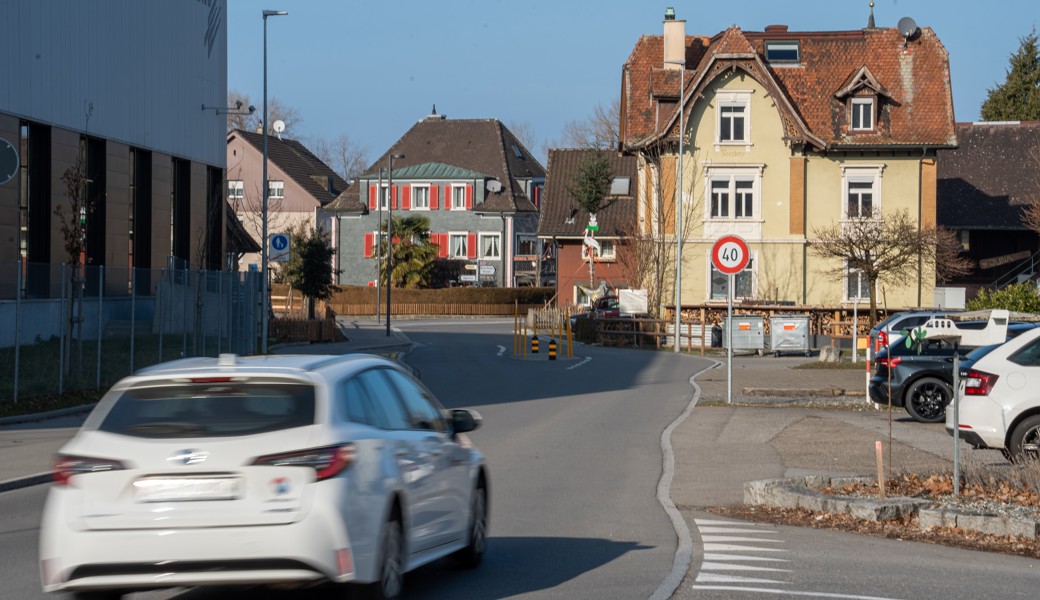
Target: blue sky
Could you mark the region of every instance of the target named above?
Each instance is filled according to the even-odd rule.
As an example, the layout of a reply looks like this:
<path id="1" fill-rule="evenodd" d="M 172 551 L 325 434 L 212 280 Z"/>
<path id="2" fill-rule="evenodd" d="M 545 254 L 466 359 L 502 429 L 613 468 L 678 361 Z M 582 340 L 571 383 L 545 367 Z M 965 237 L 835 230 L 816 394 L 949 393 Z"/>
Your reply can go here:
<path id="1" fill-rule="evenodd" d="M 672 5 L 690 35 L 713 35 L 731 25 L 758 32 L 771 24 L 787 24 L 792 31 L 847 30 L 865 27 L 869 12 L 867 0 L 746 0 L 741 2 L 610 0 L 459 0 L 386 2 L 381 0 L 228 0 L 228 87 L 248 95 L 259 110 L 263 92 L 263 8 L 289 11 L 288 15 L 268 19 L 268 95 L 296 108 L 302 118 L 298 130 L 286 134 L 299 139 L 319 135 L 330 139 L 345 134 L 366 148 L 373 160 L 436 104 L 438 113 L 454 118 L 496 118 L 508 124 L 527 124 L 537 141 L 533 151 L 542 156 L 541 144 L 560 139 L 564 123 L 589 117 L 597 103 L 607 105 L 620 91 L 620 69 L 640 35 L 661 33 L 664 9 Z M 975 121 L 988 89 L 1004 81 L 1009 57 L 1040 19 L 1040 10 L 1034 0 L 965 1 L 961 0 L 876 0 L 874 11 L 878 27 L 893 27 L 905 15 L 935 30 L 950 54 L 956 120 Z"/>

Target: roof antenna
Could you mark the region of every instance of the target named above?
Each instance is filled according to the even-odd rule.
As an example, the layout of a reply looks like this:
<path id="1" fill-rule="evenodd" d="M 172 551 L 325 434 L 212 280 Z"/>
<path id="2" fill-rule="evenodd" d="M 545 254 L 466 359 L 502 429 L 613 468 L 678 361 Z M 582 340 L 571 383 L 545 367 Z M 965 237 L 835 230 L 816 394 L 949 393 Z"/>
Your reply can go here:
<path id="1" fill-rule="evenodd" d="M 876 27 L 875 22 L 874 13 L 873 11 L 875 3 L 873 1 L 869 2 L 870 12 L 868 20 L 867 29 L 873 29 Z"/>
<path id="2" fill-rule="evenodd" d="M 436 106 L 434 102 L 432 109 L 432 115 L 436 115 L 437 114 L 436 110 Z"/>

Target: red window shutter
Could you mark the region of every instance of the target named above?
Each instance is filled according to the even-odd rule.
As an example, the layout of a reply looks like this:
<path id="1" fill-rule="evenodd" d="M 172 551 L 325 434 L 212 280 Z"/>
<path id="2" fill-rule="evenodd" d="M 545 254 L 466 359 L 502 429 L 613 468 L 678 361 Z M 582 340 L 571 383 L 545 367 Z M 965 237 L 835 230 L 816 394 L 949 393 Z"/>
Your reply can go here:
<path id="1" fill-rule="evenodd" d="M 541 186 L 535 186 L 533 192 L 534 200 L 534 204 L 536 208 L 540 208 L 540 204 Z"/>
<path id="2" fill-rule="evenodd" d="M 431 185 L 429 189 L 430 191 L 430 209 L 434 210 L 438 209 L 438 194 L 439 186 L 435 185 Z"/>
<path id="3" fill-rule="evenodd" d="M 369 189 L 369 199 L 368 204 L 370 210 L 375 210 L 377 207 L 377 193 L 376 186 L 372 185 Z"/>
<path id="4" fill-rule="evenodd" d="M 402 188 L 402 206 L 403 210 L 410 210 L 411 206 L 411 185 L 403 185 Z"/>
<path id="5" fill-rule="evenodd" d="M 477 235 L 474 233 L 469 233 L 468 236 L 467 251 L 468 249 L 468 258 L 477 258 Z M 472 189 L 468 186 L 467 203 L 469 205 L 469 193 Z"/>
<path id="6" fill-rule="evenodd" d="M 443 205 L 443 209 L 448 210 L 451 208 L 452 202 L 452 187 L 450 184 L 445 186 L 444 200 Z"/>
<path id="7" fill-rule="evenodd" d="M 373 256 L 374 239 L 374 235 L 371 231 L 364 234 L 364 257 L 369 258 Z"/>
<path id="8" fill-rule="evenodd" d="M 473 185 L 466 185 L 466 209 L 471 211 L 473 203 Z"/>
<path id="9" fill-rule="evenodd" d="M 392 209 L 397 209 L 398 186 L 394 185 L 391 192 L 391 205 Z"/>
<path id="10" fill-rule="evenodd" d="M 447 258 L 448 256 L 449 234 L 443 233 L 439 234 L 440 244 L 438 255 L 441 258 Z"/>

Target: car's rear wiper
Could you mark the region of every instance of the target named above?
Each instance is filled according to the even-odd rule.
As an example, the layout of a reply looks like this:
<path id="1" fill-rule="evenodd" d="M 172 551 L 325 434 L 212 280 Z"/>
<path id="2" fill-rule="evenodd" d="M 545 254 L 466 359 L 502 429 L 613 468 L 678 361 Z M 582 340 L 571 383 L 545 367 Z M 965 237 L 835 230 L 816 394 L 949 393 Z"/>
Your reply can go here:
<path id="1" fill-rule="evenodd" d="M 169 435 L 186 437 L 201 434 L 206 432 L 207 428 L 201 424 L 188 422 L 152 422 L 150 423 L 143 423 L 132 426 L 126 430 L 130 432 L 151 436 Z"/>

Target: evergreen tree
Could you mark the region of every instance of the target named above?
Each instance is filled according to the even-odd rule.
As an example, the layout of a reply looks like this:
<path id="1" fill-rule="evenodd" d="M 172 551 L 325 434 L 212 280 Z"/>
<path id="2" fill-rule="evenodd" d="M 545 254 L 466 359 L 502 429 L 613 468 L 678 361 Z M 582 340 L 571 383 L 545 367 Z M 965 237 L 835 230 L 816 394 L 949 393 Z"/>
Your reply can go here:
<path id="1" fill-rule="evenodd" d="M 1010 64 L 1005 82 L 999 86 L 988 91 L 988 95 L 981 108 L 981 119 L 987 121 L 1040 120 L 1040 51 L 1038 51 L 1038 38 L 1035 26 L 1031 33 L 1020 40 L 1020 46 L 1017 52 L 1010 57 Z"/>
<path id="2" fill-rule="evenodd" d="M 601 204 L 610 191 L 611 180 L 613 176 L 610 163 L 603 154 L 597 152 L 591 154 L 579 167 L 571 183 L 567 189 L 573 200 L 592 215 L 598 212 Z"/>
<path id="3" fill-rule="evenodd" d="M 319 228 L 310 228 L 302 225 L 290 231 L 290 260 L 285 264 L 280 273 L 281 278 L 303 294 L 307 299 L 308 318 L 314 318 L 314 300 L 328 300 L 336 290 L 333 279 L 332 259 L 335 253 L 327 232 Z"/>

